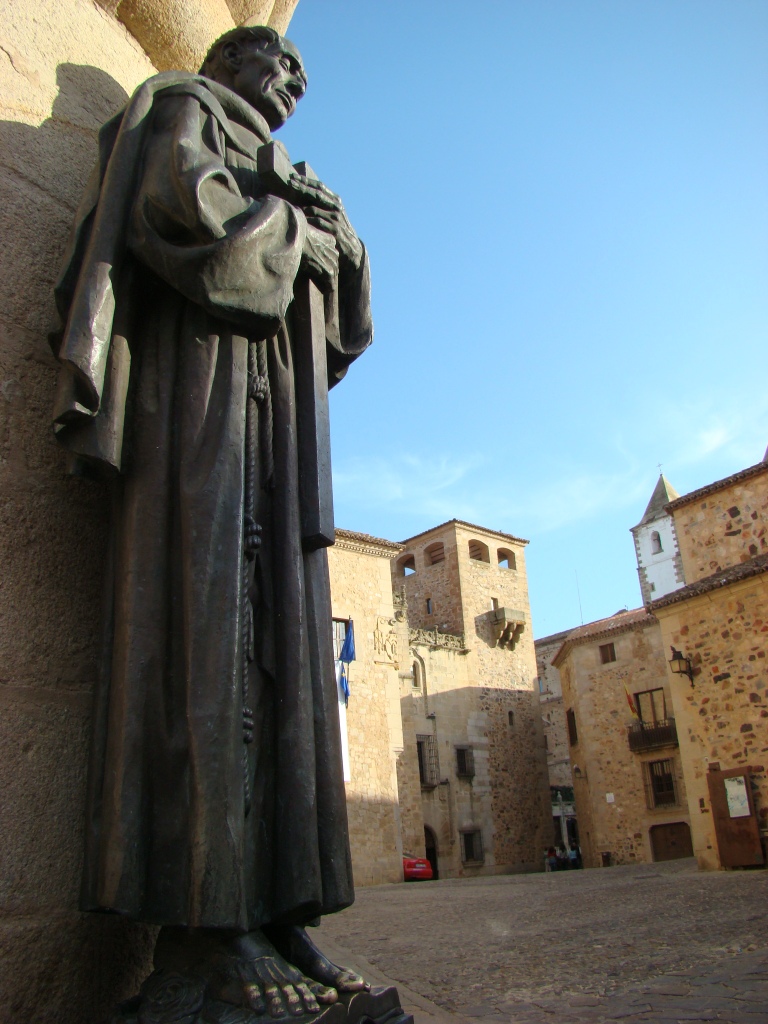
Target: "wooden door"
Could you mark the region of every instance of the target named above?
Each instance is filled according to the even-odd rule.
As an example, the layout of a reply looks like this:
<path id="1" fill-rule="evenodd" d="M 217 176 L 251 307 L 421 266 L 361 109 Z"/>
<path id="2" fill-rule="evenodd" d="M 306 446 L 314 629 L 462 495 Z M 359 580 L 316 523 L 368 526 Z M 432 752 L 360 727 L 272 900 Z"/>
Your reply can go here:
<path id="1" fill-rule="evenodd" d="M 686 822 L 677 822 L 673 823 L 662 824 L 651 827 L 650 832 L 651 843 L 654 861 L 663 861 L 683 858 L 693 856 L 693 852 L 690 828 Z"/>
<path id="2" fill-rule="evenodd" d="M 707 780 L 720 860 L 722 867 L 735 867 L 758 866 L 764 864 L 764 856 L 760 839 L 759 826 L 751 788 L 750 772 L 748 768 L 738 768 L 720 771 L 718 764 L 714 763 L 709 766 Z"/>

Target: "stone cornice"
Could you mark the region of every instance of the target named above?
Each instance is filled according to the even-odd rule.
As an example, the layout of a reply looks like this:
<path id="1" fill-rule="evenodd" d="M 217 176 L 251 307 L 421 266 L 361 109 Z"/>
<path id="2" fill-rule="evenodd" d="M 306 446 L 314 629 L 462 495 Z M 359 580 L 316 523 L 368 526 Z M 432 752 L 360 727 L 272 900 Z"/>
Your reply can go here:
<path id="1" fill-rule="evenodd" d="M 377 538 L 367 534 L 344 530 L 336 528 L 335 535 L 335 547 L 342 549 L 384 558 L 389 560 L 402 550 L 400 545 L 382 538 Z"/>
<path id="2" fill-rule="evenodd" d="M 725 489 L 737 483 L 768 472 L 768 462 L 763 461 L 724 478 L 681 496 L 664 506 L 667 512 L 673 512 L 689 504 L 697 501 L 709 495 Z"/>
<path id="3" fill-rule="evenodd" d="M 515 543 L 521 545 L 527 545 L 529 541 L 511 534 L 494 531 L 488 528 L 457 519 L 452 519 L 408 538 L 401 543 L 403 548 L 410 546 L 412 542 L 427 536 L 432 533 L 442 530 L 447 526 L 455 525 L 495 539 L 501 538 Z"/>
<path id="4" fill-rule="evenodd" d="M 414 646 L 427 646 L 431 648 L 454 650 L 460 653 L 466 653 L 469 649 L 466 644 L 465 636 L 440 632 L 436 629 L 432 630 L 413 628 L 409 628 L 409 645 Z"/>

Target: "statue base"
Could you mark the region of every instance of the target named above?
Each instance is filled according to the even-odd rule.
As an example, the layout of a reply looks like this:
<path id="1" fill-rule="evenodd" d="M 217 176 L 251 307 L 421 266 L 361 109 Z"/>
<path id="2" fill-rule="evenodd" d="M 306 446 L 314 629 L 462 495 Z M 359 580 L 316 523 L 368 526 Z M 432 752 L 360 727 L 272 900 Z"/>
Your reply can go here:
<path id="1" fill-rule="evenodd" d="M 110 1017 L 107 1024 L 268 1024 L 275 1019 L 266 1014 L 258 1015 L 247 1009 L 219 1001 L 203 999 L 202 1005 L 190 1004 L 185 997 L 189 994 L 181 983 L 176 991 L 177 998 L 162 1006 L 151 1004 L 141 995 L 125 1002 Z M 351 994 L 342 994 L 337 1003 L 323 1008 L 318 1014 L 288 1015 L 279 1019 L 292 1024 L 414 1024 L 414 1017 L 402 1009 L 396 987 L 388 986 Z"/>

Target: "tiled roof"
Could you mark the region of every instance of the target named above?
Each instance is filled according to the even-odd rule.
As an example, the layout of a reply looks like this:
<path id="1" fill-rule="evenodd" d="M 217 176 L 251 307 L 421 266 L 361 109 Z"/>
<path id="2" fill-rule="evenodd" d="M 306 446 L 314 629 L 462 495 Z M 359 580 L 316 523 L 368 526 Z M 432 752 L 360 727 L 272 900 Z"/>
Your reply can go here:
<path id="1" fill-rule="evenodd" d="M 652 602 L 649 607 L 653 610 L 671 605 L 729 585 L 733 583 L 759 575 L 768 571 L 768 553 L 749 560 L 726 568 L 671 593 Z"/>
<path id="2" fill-rule="evenodd" d="M 345 540 L 365 545 L 374 546 L 390 550 L 394 553 L 399 552 L 402 548 L 401 544 L 363 533 L 336 528 L 335 532 L 337 540 Z"/>
<path id="3" fill-rule="evenodd" d="M 540 645 L 545 646 L 558 641 L 563 641 L 567 637 L 568 637 L 573 630 L 569 629 L 560 632 L 536 639 L 535 638 L 534 645 L 536 646 Z"/>
<path id="4" fill-rule="evenodd" d="M 768 472 L 768 462 L 763 461 L 724 478 L 681 496 L 670 502 L 665 506 L 667 511 L 671 512 L 684 506 L 741 481 Z"/>
<path id="5" fill-rule="evenodd" d="M 619 634 L 629 629 L 644 628 L 657 622 L 655 617 L 644 608 L 639 608 L 620 612 L 612 616 L 586 624 L 571 631 L 567 636 L 562 646 L 552 660 L 552 664 L 558 667 L 559 663 L 568 651 L 574 646 L 601 638 Z"/>
<path id="6" fill-rule="evenodd" d="M 517 543 L 527 545 L 529 541 L 511 534 L 505 533 L 457 519 L 452 519 L 421 532 L 408 538 L 401 543 L 403 547 L 410 545 L 413 541 L 452 524 L 466 527 L 472 530 L 507 539 Z"/>

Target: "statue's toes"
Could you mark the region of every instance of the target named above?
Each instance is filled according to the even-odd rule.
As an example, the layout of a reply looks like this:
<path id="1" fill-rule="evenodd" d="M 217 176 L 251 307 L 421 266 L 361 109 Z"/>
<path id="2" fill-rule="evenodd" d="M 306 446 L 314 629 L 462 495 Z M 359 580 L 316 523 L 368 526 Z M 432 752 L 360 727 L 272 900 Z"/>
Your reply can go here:
<path id="1" fill-rule="evenodd" d="M 295 1016 L 303 1015 L 304 1009 L 303 1001 L 292 983 L 283 983 L 281 987 L 283 1005 L 287 1010 L 288 1014 Z"/>
<path id="2" fill-rule="evenodd" d="M 361 976 L 352 971 L 341 969 L 334 980 L 336 988 L 341 992 L 357 992 L 369 989 L 370 987 Z"/>
<path id="3" fill-rule="evenodd" d="M 267 1008 L 266 1004 L 262 995 L 262 989 L 260 985 L 255 983 L 249 983 L 243 985 L 242 991 L 245 998 L 246 1004 L 256 1015 L 263 1015 Z"/>
<path id="4" fill-rule="evenodd" d="M 339 997 L 336 988 L 324 985 L 318 982 L 310 981 L 308 986 L 319 1004 L 330 1005 L 336 1003 Z"/>
<path id="5" fill-rule="evenodd" d="M 313 1013 L 319 1012 L 320 1008 L 318 1001 L 307 983 L 301 982 L 295 986 L 306 1012 Z"/>

